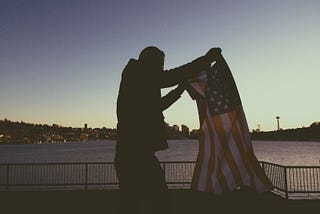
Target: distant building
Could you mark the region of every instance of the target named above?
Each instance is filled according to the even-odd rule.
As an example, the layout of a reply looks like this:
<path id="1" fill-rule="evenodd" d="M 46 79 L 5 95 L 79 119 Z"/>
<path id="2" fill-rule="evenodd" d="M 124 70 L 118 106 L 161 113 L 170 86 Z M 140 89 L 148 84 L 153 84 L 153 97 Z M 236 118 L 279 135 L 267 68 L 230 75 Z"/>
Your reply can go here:
<path id="1" fill-rule="evenodd" d="M 179 132 L 179 126 L 177 125 L 173 125 L 172 128 L 173 131 L 175 132 Z"/>
<path id="2" fill-rule="evenodd" d="M 182 124 L 181 127 L 181 131 L 183 135 L 183 136 L 188 137 L 189 137 L 189 127 L 185 125 Z"/>
<path id="3" fill-rule="evenodd" d="M 84 124 L 84 129 L 87 129 L 88 127 L 87 123 Z"/>
<path id="4" fill-rule="evenodd" d="M 277 123 L 277 129 L 279 132 L 280 128 L 280 122 L 279 124 L 280 117 L 278 116 L 276 117 Z"/>
<path id="5" fill-rule="evenodd" d="M 193 139 L 199 139 L 200 132 L 199 129 L 195 129 L 191 131 L 190 134 L 190 138 Z"/>

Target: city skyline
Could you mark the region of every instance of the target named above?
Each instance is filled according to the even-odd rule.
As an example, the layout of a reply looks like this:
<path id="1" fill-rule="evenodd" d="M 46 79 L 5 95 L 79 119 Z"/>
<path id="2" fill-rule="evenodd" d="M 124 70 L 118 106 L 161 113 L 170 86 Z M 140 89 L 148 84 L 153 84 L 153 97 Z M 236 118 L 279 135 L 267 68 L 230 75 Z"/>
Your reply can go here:
<path id="1" fill-rule="evenodd" d="M 26 121 L 15 121 L 8 119 L 10 118 L 5 118 L 1 119 L 0 117 L 0 122 L 6 122 L 19 123 L 23 123 L 33 125 L 50 126 L 60 127 L 67 128 L 85 129 L 97 129 L 104 128 L 111 129 L 115 129 L 117 128 L 102 126 L 104 127 L 90 127 L 90 124 L 86 123 L 82 124 L 82 126 L 75 127 L 69 126 L 65 126 L 61 124 L 54 123 L 50 124 L 46 123 L 33 123 Z M 170 127 L 178 127 L 178 132 L 180 129 L 184 129 L 181 127 L 189 128 L 187 125 L 183 124 L 170 124 L 165 122 L 165 126 Z M 196 129 L 194 130 L 198 130 L 200 129 Z"/>
<path id="2" fill-rule="evenodd" d="M 221 47 L 223 54 L 231 69 L 240 94 L 250 130 L 259 128 L 266 131 L 278 129 L 276 117 L 280 116 L 280 128 L 286 129 L 307 126 L 320 119 L 320 102 L 317 98 L 320 61 L 320 44 L 318 40 L 320 36 L 320 2 L 315 0 L 299 1 L 292 0 L 272 1 L 235 0 L 217 1 L 134 1 L 105 1 L 73 0 L 67 1 L 39 0 L 0 0 L 0 7 L 0 119 L 8 118 L 13 121 L 22 121 L 38 124 L 57 124 L 67 127 L 82 127 L 86 122 L 91 128 L 105 127 L 116 128 L 116 99 L 122 70 L 130 58 L 137 58 L 140 51 L 146 46 L 156 45 L 166 53 L 165 69 L 177 67 L 202 55 L 211 47 Z M 166 122 L 170 124 L 186 124 L 191 130 L 200 128 L 195 100 L 194 102 L 185 91 L 180 99 L 164 113 Z M 163 95 L 172 88 L 162 90 Z"/>
<path id="3" fill-rule="evenodd" d="M 36 124 L 28 123 L 24 121 L 12 121 L 6 118 L 6 119 L 0 121 L 0 144 L 4 143 L 5 144 L 31 144 L 54 143 L 79 142 L 82 141 L 94 141 L 117 140 L 117 129 L 110 128 L 106 127 L 98 128 L 90 128 L 86 122 L 83 127 L 65 127 L 58 124 L 54 124 L 50 125 L 46 124 Z M 182 124 L 181 128 L 177 125 L 170 125 L 166 123 L 165 126 L 165 134 L 167 139 L 197 139 L 199 134 L 199 130 L 189 130 L 189 127 Z M 140 131 L 143 135 L 145 133 L 145 126 L 140 127 Z"/>

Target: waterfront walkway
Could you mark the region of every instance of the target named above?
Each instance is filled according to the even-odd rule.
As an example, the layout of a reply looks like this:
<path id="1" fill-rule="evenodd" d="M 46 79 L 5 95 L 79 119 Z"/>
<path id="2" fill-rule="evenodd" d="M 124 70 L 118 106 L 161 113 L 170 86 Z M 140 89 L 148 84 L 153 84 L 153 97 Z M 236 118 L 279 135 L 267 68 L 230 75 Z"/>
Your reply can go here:
<path id="1" fill-rule="evenodd" d="M 236 191 L 219 196 L 206 193 L 192 192 L 191 190 L 173 189 L 169 189 L 172 202 L 172 214 L 181 214 L 224 213 L 286 213 L 293 212 L 308 213 L 308 211 L 316 211 L 320 209 L 320 200 L 289 200 L 272 193 L 266 193 L 258 195 L 249 192 L 241 191 Z M 0 212 L 3 213 L 83 213 L 104 213 L 111 214 L 116 213 L 117 206 L 121 206 L 119 199 L 119 190 L 72 190 L 68 191 L 64 190 L 44 190 L 42 191 L 0 191 Z M 5 208 L 6 212 L 2 212 Z"/>

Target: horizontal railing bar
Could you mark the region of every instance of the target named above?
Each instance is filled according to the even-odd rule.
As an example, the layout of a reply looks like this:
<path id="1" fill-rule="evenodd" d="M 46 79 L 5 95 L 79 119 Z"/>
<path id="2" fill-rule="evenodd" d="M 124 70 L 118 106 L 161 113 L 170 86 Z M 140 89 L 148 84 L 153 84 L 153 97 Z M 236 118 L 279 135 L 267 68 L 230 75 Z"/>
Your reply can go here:
<path id="1" fill-rule="evenodd" d="M 320 191 L 311 191 L 313 190 L 307 191 L 293 191 L 291 190 L 286 192 L 291 193 L 320 193 Z"/>
<path id="2" fill-rule="evenodd" d="M 310 166 L 294 165 L 282 165 L 274 163 L 263 161 L 259 161 L 259 163 L 262 163 L 271 165 L 279 167 L 292 168 L 320 168 L 320 164 L 319 166 Z"/>
<path id="3" fill-rule="evenodd" d="M 40 184 L 29 184 L 23 183 L 25 184 L 21 183 L 23 184 L 11 184 L 5 185 L 7 184 L 3 185 L 4 184 L 0 185 L 1 186 L 12 186 L 10 187 L 15 186 L 64 186 L 75 185 L 79 185 L 83 186 L 86 184 L 82 183 L 56 183 Z M 116 182 L 111 182 L 113 183 L 87 183 L 87 185 L 117 185 L 120 183 Z"/>
<path id="4" fill-rule="evenodd" d="M 285 189 L 283 189 L 279 187 L 277 187 L 275 186 L 274 188 L 280 191 L 285 192 Z"/>
<path id="5" fill-rule="evenodd" d="M 275 163 L 272 163 L 264 161 L 259 161 L 259 163 L 264 164 L 266 164 L 279 167 L 286 167 L 284 165 L 280 165 Z"/>
<path id="6" fill-rule="evenodd" d="M 32 162 L 30 163 L 0 163 L 0 167 L 2 165 L 84 165 L 89 164 L 87 165 L 94 164 L 92 165 L 99 164 L 114 164 L 114 162 L 60 162 L 62 163 L 56 162 L 40 163 L 36 162 Z"/>
<path id="7" fill-rule="evenodd" d="M 290 166 L 284 166 L 282 167 L 291 168 L 306 169 L 311 168 L 320 169 L 320 166 L 294 166 L 288 165 Z"/>
<path id="8" fill-rule="evenodd" d="M 2 165 L 70 165 L 78 165 L 89 164 L 87 165 L 94 164 L 114 164 L 114 162 L 60 162 L 55 162 L 41 163 L 37 162 L 23 163 L 18 163 L 20 162 L 15 163 L 9 162 L 11 163 L 0 163 L 0 167 Z M 194 161 L 162 161 L 159 163 L 169 163 L 167 164 L 176 163 L 197 163 Z"/>

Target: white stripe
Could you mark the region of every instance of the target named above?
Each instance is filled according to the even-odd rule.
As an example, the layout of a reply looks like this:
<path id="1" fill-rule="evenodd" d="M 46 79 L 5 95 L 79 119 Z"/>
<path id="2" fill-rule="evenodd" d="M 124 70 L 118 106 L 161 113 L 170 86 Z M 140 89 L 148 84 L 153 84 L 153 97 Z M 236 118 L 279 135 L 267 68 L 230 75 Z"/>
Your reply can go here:
<path id="1" fill-rule="evenodd" d="M 249 130 L 244 113 L 242 106 L 240 108 L 241 117 L 243 122 L 242 127 L 244 128 L 243 132 L 240 131 L 242 140 L 244 141 L 244 145 L 246 146 L 246 152 L 252 152 L 254 156 L 252 142 L 249 134 Z M 256 187 L 259 192 L 263 192 L 267 190 L 265 186 L 255 172 L 253 165 L 253 164 L 257 164 L 255 163 L 250 162 L 250 169 L 252 169 L 253 178 Z M 237 126 L 238 130 L 241 130 L 240 125 L 241 124 L 237 124 Z M 247 185 L 249 185 L 248 183 Z"/>
<path id="2" fill-rule="evenodd" d="M 207 75 L 207 71 L 201 71 L 198 75 L 198 82 L 201 82 L 206 83 L 208 80 Z"/>
<path id="3" fill-rule="evenodd" d="M 219 139 L 218 135 L 216 131 L 215 125 L 211 119 L 210 122 L 212 129 L 214 138 L 215 146 L 215 158 L 216 168 L 213 170 L 218 171 L 218 169 L 219 157 L 221 160 L 221 169 L 224 175 L 225 175 L 226 181 L 230 190 L 232 188 L 235 186 L 235 182 L 232 175 L 231 176 L 227 176 L 231 173 L 231 170 L 227 163 L 224 153 L 222 149 L 221 143 Z M 214 177 L 211 178 L 217 180 L 217 177 Z M 217 182 L 214 183 L 218 184 Z M 217 176 L 217 174 L 215 175 Z"/>
<path id="4" fill-rule="evenodd" d="M 241 176 L 243 181 L 245 184 L 250 181 L 249 175 L 244 165 L 245 164 L 243 159 L 242 158 L 241 153 L 233 137 L 232 133 L 232 129 L 235 129 L 237 124 L 238 124 L 238 121 L 230 121 L 230 118 L 228 113 L 224 113 L 226 114 L 221 115 L 221 117 L 223 121 L 223 126 L 225 130 L 229 132 L 230 133 L 226 133 L 228 137 L 228 144 L 231 152 L 236 164 Z M 239 142 L 242 144 L 243 144 L 243 142 Z M 231 126 L 233 125 L 234 127 Z"/>
<path id="5" fill-rule="evenodd" d="M 251 146 L 249 145 L 252 143 L 247 141 L 249 140 L 244 140 L 248 138 L 244 138 L 245 133 L 243 133 L 239 122 L 238 124 L 237 122 L 236 127 L 238 132 L 240 136 L 241 141 L 242 141 L 244 146 L 245 152 L 248 152 L 249 151 Z"/>
<path id="6" fill-rule="evenodd" d="M 221 144 L 217 144 L 217 143 L 219 140 L 217 135 L 216 132 L 214 124 L 212 120 L 213 116 L 211 112 L 209 107 L 207 105 L 207 110 L 206 114 L 208 118 L 208 119 L 211 129 L 209 130 L 212 134 L 213 138 L 213 146 L 214 154 L 210 154 L 213 156 L 214 161 L 213 172 L 209 177 L 211 181 L 213 189 L 213 192 L 217 193 L 221 193 L 222 191 L 221 185 L 220 184 L 218 180 L 218 167 L 217 150 L 220 149 L 216 146 Z M 211 153 L 211 151 L 209 152 Z M 210 143 L 211 145 L 211 142 Z"/>
<path id="7" fill-rule="evenodd" d="M 244 135 L 243 137 L 247 147 L 248 148 L 252 149 L 253 148 L 251 142 L 251 138 L 249 133 L 250 133 L 248 125 L 246 119 L 243 108 L 242 109 L 242 104 L 240 107 L 241 120 L 242 118 L 242 124 L 241 124 L 244 130 L 243 131 Z"/>
<path id="8" fill-rule="evenodd" d="M 220 155 L 222 159 L 223 157 L 222 166 L 222 170 L 228 184 L 228 188 L 231 190 L 236 188 L 236 184 L 233 176 L 232 171 L 227 162 L 227 160 L 222 149 L 221 143 L 219 139 L 218 141 L 221 148 L 221 150 Z M 218 134 L 216 132 L 216 128 L 215 131 L 214 129 L 215 133 L 218 139 Z M 223 121 L 223 118 L 220 119 Z M 220 114 L 219 117 L 221 116 Z"/>
<path id="9" fill-rule="evenodd" d="M 263 192 L 267 190 L 266 187 L 262 182 L 255 172 L 254 170 L 253 170 L 255 185 L 256 183 L 256 187 L 258 191 L 259 192 Z"/>
<path id="10" fill-rule="evenodd" d="M 198 183 L 194 185 L 196 185 L 197 190 L 202 191 L 206 191 L 207 175 L 208 164 L 210 156 L 210 153 L 208 155 L 208 146 L 211 147 L 210 146 L 210 144 L 208 145 L 208 142 L 210 143 L 210 140 L 208 134 L 209 134 L 208 129 L 206 122 L 206 120 L 204 119 L 202 124 L 200 124 L 200 127 L 204 134 L 204 139 L 203 146 L 204 148 L 202 160 L 203 160 L 200 170 L 198 177 Z M 189 84 L 193 87 L 193 88 L 200 96 L 205 97 L 204 93 L 199 85 L 199 79 L 197 82 L 193 82 Z M 210 152 L 210 148 L 209 147 L 209 149 Z"/>
<path id="11" fill-rule="evenodd" d="M 197 189 L 200 191 L 206 191 L 207 175 L 208 164 L 210 157 L 210 152 L 208 154 L 208 151 L 210 151 L 210 141 L 209 135 L 208 128 L 206 121 L 207 120 L 204 120 L 202 126 L 201 124 L 201 128 L 205 134 L 204 139 L 204 143 L 203 148 L 204 146 L 203 158 L 203 162 L 201 168 L 197 186 Z"/>
<path id="12" fill-rule="evenodd" d="M 207 116 L 209 117 L 209 121 L 211 128 L 210 132 L 211 131 L 212 133 L 214 138 L 213 147 L 214 145 L 214 150 L 215 154 L 211 154 L 214 155 L 214 166 L 213 173 L 210 177 L 212 184 L 213 188 L 213 192 L 218 193 L 222 193 L 222 189 L 220 184 L 218 180 L 218 160 L 217 151 L 219 148 L 217 142 L 219 141 L 216 134 L 215 129 L 215 127 L 212 120 L 212 115 L 210 109 L 209 111 L 209 107 L 207 107 Z"/>
<path id="13" fill-rule="evenodd" d="M 197 78 L 192 78 L 186 81 L 190 84 L 198 82 L 206 83 L 208 79 L 207 78 L 207 71 L 204 70 L 202 71 L 199 73 L 198 72 Z"/>
<path id="14" fill-rule="evenodd" d="M 240 124 L 237 124 L 237 130 L 238 128 L 240 135 L 241 133 L 241 138 L 244 142 L 244 145 L 246 150 L 246 155 L 248 155 L 247 153 L 250 152 L 252 152 L 254 156 L 252 143 L 250 138 L 249 133 L 244 133 L 241 131 Z M 250 166 L 248 166 L 252 171 L 252 178 L 258 191 L 261 192 L 266 191 L 266 187 L 265 186 L 255 172 L 253 165 L 254 164 L 256 164 L 250 162 Z M 244 113 L 242 109 L 240 110 L 243 123 L 242 125 L 244 128 L 244 132 L 246 132 L 249 130 L 247 125 Z M 250 178 L 249 181 L 246 181 L 245 185 L 250 185 Z"/>
<path id="15" fill-rule="evenodd" d="M 192 86 L 197 93 L 204 97 L 205 95 L 200 86 L 199 87 L 199 83 L 191 83 L 190 85 Z"/>

